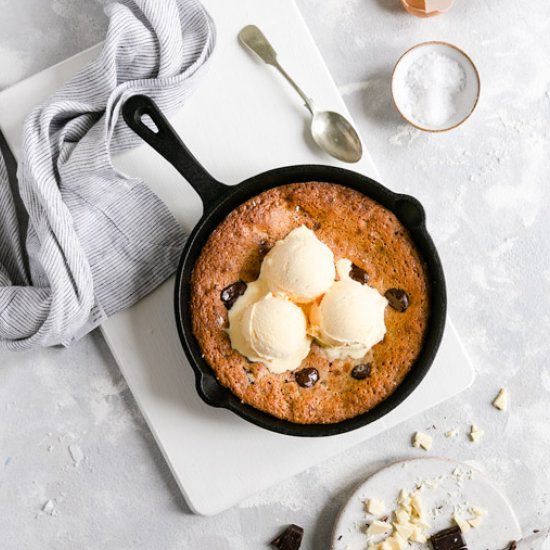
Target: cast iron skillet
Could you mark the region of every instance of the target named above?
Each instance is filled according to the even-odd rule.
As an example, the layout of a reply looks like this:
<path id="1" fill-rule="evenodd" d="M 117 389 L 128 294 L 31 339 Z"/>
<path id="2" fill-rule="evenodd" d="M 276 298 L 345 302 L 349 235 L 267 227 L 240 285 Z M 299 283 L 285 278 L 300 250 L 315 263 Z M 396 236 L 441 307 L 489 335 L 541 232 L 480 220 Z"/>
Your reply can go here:
<path id="1" fill-rule="evenodd" d="M 407 398 L 423 379 L 432 364 L 443 334 L 446 314 L 446 294 L 443 270 L 436 249 L 426 229 L 424 209 L 414 197 L 394 193 L 375 181 L 358 173 L 341 168 L 318 165 L 298 165 L 274 169 L 252 177 L 235 186 L 228 186 L 214 179 L 201 165 L 186 147 L 152 99 L 142 95 L 129 97 L 122 108 L 123 116 L 128 126 L 175 167 L 199 194 L 204 206 L 203 215 L 191 233 L 185 245 L 177 272 L 175 292 L 175 309 L 177 326 L 181 342 L 196 377 L 196 388 L 201 398 L 211 406 L 225 408 L 256 425 L 283 434 L 299 436 L 330 436 L 354 430 L 372 422 L 387 414 Z M 373 409 L 356 417 L 333 424 L 316 424 L 302 425 L 279 419 L 241 402 L 233 393 L 218 382 L 213 371 L 202 356 L 198 343 L 193 335 L 190 308 L 192 271 L 203 247 L 211 233 L 230 212 L 246 200 L 268 189 L 285 184 L 310 181 L 318 181 L 340 184 L 362 192 L 393 212 L 410 232 L 417 248 L 428 266 L 431 283 L 431 314 L 424 344 L 420 355 L 409 373 L 393 394 Z M 157 129 L 152 130 L 144 122 L 144 115 L 150 117 Z"/>

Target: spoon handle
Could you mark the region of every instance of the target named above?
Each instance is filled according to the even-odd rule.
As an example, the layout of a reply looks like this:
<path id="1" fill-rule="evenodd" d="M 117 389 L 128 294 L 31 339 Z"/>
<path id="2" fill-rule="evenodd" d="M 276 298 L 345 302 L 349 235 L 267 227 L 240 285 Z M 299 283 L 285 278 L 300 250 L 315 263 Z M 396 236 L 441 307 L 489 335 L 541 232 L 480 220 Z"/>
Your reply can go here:
<path id="1" fill-rule="evenodd" d="M 272 66 L 278 70 L 300 96 L 304 102 L 307 109 L 313 114 L 314 110 L 313 101 L 303 91 L 278 62 L 276 52 L 268 40 L 259 28 L 254 25 L 249 25 L 240 30 L 238 37 L 240 42 L 250 50 L 260 57 L 265 63 Z"/>

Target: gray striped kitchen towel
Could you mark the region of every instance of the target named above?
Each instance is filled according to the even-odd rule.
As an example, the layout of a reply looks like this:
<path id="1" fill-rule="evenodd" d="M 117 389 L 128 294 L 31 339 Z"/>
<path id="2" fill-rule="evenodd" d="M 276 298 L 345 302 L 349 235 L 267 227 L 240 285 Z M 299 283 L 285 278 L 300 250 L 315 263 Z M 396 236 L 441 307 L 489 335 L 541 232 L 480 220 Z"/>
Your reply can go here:
<path id="1" fill-rule="evenodd" d="M 121 105 L 129 95 L 140 92 L 151 95 L 162 109 L 169 112 L 182 105 L 194 89 L 215 44 L 214 25 L 198 0 L 105 0 L 105 11 L 109 19 L 106 41 L 99 58 L 86 67 L 42 105 L 31 112 L 25 122 L 16 194 L 9 185 L 5 163 L 0 155 L 0 348 L 18 350 L 68 343 L 93 329 L 107 317 L 130 306 L 155 288 L 174 272 L 184 239 L 183 231 L 168 210 L 141 180 L 125 176 L 113 169 L 110 154 L 135 145 L 139 141 L 118 117 Z M 21 198 L 28 216 L 27 235 L 21 235 L 22 227 L 17 215 L 17 194 Z"/>

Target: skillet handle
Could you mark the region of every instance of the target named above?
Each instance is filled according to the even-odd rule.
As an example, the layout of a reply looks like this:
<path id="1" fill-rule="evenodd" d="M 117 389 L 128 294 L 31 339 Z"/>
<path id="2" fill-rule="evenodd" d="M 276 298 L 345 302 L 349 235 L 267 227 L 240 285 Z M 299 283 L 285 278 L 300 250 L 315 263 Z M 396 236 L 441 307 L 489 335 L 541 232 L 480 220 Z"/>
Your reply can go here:
<path id="1" fill-rule="evenodd" d="M 200 196 L 205 210 L 211 207 L 224 195 L 229 191 L 230 187 L 218 181 L 210 175 L 183 143 L 179 136 L 153 100 L 146 95 L 134 95 L 127 99 L 122 106 L 123 119 L 132 130 L 176 168 L 180 174 L 184 177 Z M 143 117 L 148 116 L 157 128 L 152 129 L 144 123 Z"/>

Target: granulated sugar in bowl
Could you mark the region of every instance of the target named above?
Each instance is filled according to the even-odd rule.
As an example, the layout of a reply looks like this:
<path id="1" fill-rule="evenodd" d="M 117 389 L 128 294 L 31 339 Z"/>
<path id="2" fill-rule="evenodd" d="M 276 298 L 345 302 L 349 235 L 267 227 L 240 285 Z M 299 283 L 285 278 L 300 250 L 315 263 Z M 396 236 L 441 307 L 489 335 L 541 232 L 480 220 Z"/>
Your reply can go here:
<path id="1" fill-rule="evenodd" d="M 456 127 L 466 120 L 474 110 L 478 100 L 480 91 L 479 75 L 473 62 L 463 51 L 453 45 L 442 42 L 426 42 L 415 46 L 409 50 L 399 59 L 394 70 L 392 81 L 392 94 L 398 110 L 409 123 L 422 130 L 435 132 L 449 130 Z"/>

